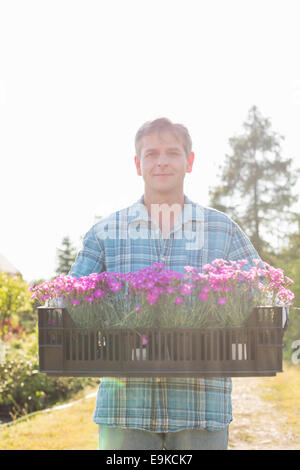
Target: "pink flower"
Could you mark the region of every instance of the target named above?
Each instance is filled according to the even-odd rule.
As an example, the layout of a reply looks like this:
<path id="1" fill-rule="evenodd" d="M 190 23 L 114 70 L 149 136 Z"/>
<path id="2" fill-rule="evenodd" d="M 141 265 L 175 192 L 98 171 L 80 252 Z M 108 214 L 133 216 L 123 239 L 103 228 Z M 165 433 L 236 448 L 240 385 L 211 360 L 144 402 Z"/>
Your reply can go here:
<path id="1" fill-rule="evenodd" d="M 261 262 L 261 260 L 259 259 L 254 259 L 252 260 L 255 265 L 258 266 Z"/>
<path id="2" fill-rule="evenodd" d="M 200 300 L 204 301 L 208 300 L 208 294 L 202 290 L 202 291 L 199 296 Z"/>
<path id="3" fill-rule="evenodd" d="M 99 289 L 97 289 L 94 293 L 95 298 L 99 298 L 103 297 L 104 293 L 103 290 Z"/>
<path id="4" fill-rule="evenodd" d="M 209 264 L 205 264 L 202 268 L 203 271 L 210 271 L 212 268 L 213 267 Z"/>
<path id="5" fill-rule="evenodd" d="M 112 283 L 111 288 L 114 292 L 116 292 L 120 290 L 122 286 L 121 283 L 117 282 L 113 282 L 115 283 Z"/>
<path id="6" fill-rule="evenodd" d="M 273 300 L 283 302 L 291 306 L 294 294 L 286 288 L 294 282 L 284 274 L 283 270 L 272 266 L 258 259 L 251 260 L 252 265 L 249 270 L 244 270 L 247 260 L 234 260 L 214 259 L 211 264 L 207 264 L 202 267 L 202 273 L 192 266 L 185 266 L 185 274 L 165 269 L 165 265 L 158 263 L 134 273 L 105 272 L 92 274 L 78 278 L 62 275 L 53 280 L 44 282 L 39 285 L 32 285 L 29 289 L 32 295 L 31 299 L 43 300 L 62 297 L 69 300 L 74 305 L 79 305 L 85 299 L 88 304 L 107 295 L 112 302 L 118 301 L 121 289 L 126 287 L 129 298 L 134 295 L 136 312 L 143 312 L 144 303 L 155 304 L 161 297 L 166 297 L 166 302 L 174 302 L 178 305 L 182 304 L 186 296 L 197 292 L 201 301 L 207 301 L 218 302 L 219 306 L 225 304 L 229 295 L 237 295 L 240 289 L 247 290 L 252 297 L 258 293 L 262 297 L 270 294 Z"/>
<path id="7" fill-rule="evenodd" d="M 209 286 L 204 286 L 202 290 L 202 294 L 203 293 L 207 294 L 209 292 L 210 288 Z"/>
<path id="8" fill-rule="evenodd" d="M 195 268 L 191 266 L 184 266 L 184 268 L 186 271 L 187 272 L 193 272 Z"/>
<path id="9" fill-rule="evenodd" d="M 152 288 L 154 287 L 155 283 L 152 281 L 147 281 L 144 286 L 151 289 Z"/>
<path id="10" fill-rule="evenodd" d="M 248 264 L 248 260 L 238 260 L 239 264 L 243 266 L 244 265 Z"/>
<path id="11" fill-rule="evenodd" d="M 181 292 L 183 295 L 187 295 L 191 293 L 192 289 L 192 286 L 187 284 L 183 284 L 181 287 Z"/>
<path id="12" fill-rule="evenodd" d="M 158 299 L 158 295 L 152 292 L 148 292 L 147 295 L 147 299 L 150 304 L 155 304 Z"/>
<path id="13" fill-rule="evenodd" d="M 167 286 L 166 288 L 166 292 L 169 293 L 174 293 L 175 291 L 174 287 L 170 286 Z"/>
<path id="14" fill-rule="evenodd" d="M 287 285 L 294 284 L 294 281 L 287 276 L 285 276 L 285 279 L 287 283 Z"/>
<path id="15" fill-rule="evenodd" d="M 148 343 L 147 336 L 146 335 L 142 335 L 142 345 L 146 345 Z"/>

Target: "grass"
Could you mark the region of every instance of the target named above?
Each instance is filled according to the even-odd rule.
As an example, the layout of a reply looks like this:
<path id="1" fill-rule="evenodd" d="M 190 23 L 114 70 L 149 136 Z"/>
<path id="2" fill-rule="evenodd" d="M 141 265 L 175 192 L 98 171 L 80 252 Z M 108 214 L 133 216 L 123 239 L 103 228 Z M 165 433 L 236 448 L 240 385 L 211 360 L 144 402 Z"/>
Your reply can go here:
<path id="1" fill-rule="evenodd" d="M 268 400 L 276 403 L 278 409 L 282 412 L 286 419 L 287 425 L 290 426 L 293 431 L 300 436 L 300 365 L 293 365 L 284 363 L 283 368 L 284 372 L 277 374 L 277 376 L 268 378 L 261 382 L 261 387 L 259 391 L 261 399 Z"/>
<path id="2" fill-rule="evenodd" d="M 55 410 L 54 408 L 51 412 L 39 412 L 25 420 L 22 420 L 9 426 L 0 427 L 0 450 L 97 450 L 98 446 L 98 426 L 93 422 L 92 417 L 95 405 L 95 397 L 90 398 L 84 398 L 70 407 Z M 97 389 L 90 390 L 88 389 L 85 394 L 94 393 Z M 72 399 L 74 402 L 80 395 Z"/>
<path id="3" fill-rule="evenodd" d="M 98 446 L 98 428 L 92 419 L 95 403 L 95 397 L 83 399 L 70 407 L 54 410 L 46 413 L 40 412 L 26 419 L 8 426 L 0 427 L 0 450 L 96 450 Z M 280 373 L 275 377 L 269 377 L 261 381 L 258 391 L 260 398 L 275 402 L 277 407 L 286 419 L 287 426 L 296 434 L 300 434 L 300 401 L 299 397 L 300 385 L 300 366 L 289 365 L 284 363 L 284 373 Z M 247 441 L 252 441 L 245 428 L 243 439 Z M 85 395 L 98 390 L 94 388 L 85 390 Z M 82 398 L 82 392 L 72 399 L 72 401 Z"/>

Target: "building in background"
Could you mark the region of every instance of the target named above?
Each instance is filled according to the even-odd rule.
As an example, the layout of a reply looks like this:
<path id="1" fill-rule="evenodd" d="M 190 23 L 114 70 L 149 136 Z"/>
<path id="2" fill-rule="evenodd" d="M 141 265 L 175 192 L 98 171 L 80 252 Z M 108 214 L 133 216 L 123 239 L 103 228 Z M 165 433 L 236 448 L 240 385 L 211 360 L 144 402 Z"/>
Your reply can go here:
<path id="1" fill-rule="evenodd" d="M 17 268 L 15 268 L 0 252 L 0 271 L 11 275 L 17 275 L 21 276 L 20 270 L 19 272 Z"/>

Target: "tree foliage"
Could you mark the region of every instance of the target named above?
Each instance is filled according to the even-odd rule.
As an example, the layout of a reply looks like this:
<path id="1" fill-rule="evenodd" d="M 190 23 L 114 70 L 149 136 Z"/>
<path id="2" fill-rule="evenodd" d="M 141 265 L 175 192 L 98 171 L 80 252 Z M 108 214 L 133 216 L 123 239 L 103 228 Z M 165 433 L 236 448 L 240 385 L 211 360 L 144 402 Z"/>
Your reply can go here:
<path id="1" fill-rule="evenodd" d="M 67 274 L 69 272 L 71 267 L 75 260 L 77 251 L 75 247 L 74 248 L 68 236 L 67 236 L 63 238 L 62 243 L 62 247 L 58 249 L 57 250 L 58 266 L 56 270 L 56 275 Z"/>
<path id="2" fill-rule="evenodd" d="M 226 155 L 224 164 L 220 169 L 220 184 L 210 190 L 210 206 L 227 213 L 240 225 L 247 234 L 260 255 L 267 259 L 275 240 L 280 240 L 286 233 L 286 228 L 292 219 L 293 214 L 291 210 L 292 205 L 296 202 L 297 196 L 292 193 L 292 189 L 296 182 L 299 170 L 292 171 L 292 158 L 283 158 L 281 154 L 281 144 L 283 137 L 272 131 L 270 120 L 262 116 L 257 107 L 253 106 L 249 111 L 247 119 L 243 125 L 245 133 L 228 139 L 232 151 L 230 155 Z"/>
<path id="3" fill-rule="evenodd" d="M 28 290 L 28 286 L 26 282 L 22 280 L 21 276 L 14 276 L 1 272 L 0 273 L 0 328 L 1 340 L 5 340 L 7 320 L 15 316 L 32 310 L 32 306 L 30 300 L 31 295 Z"/>

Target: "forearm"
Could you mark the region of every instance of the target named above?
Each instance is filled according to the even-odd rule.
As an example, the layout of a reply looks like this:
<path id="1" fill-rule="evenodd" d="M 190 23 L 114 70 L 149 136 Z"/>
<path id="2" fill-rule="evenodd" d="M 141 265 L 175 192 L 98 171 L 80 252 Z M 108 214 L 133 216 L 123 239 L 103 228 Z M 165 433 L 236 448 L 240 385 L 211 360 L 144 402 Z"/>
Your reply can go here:
<path id="1" fill-rule="evenodd" d="M 83 240 L 83 245 L 81 249 L 78 253 L 76 259 L 69 272 L 69 276 L 79 277 L 86 276 L 92 273 L 99 273 L 103 271 L 104 267 L 104 248 L 100 240 L 98 240 L 94 232 L 93 226 L 85 236 Z"/>

